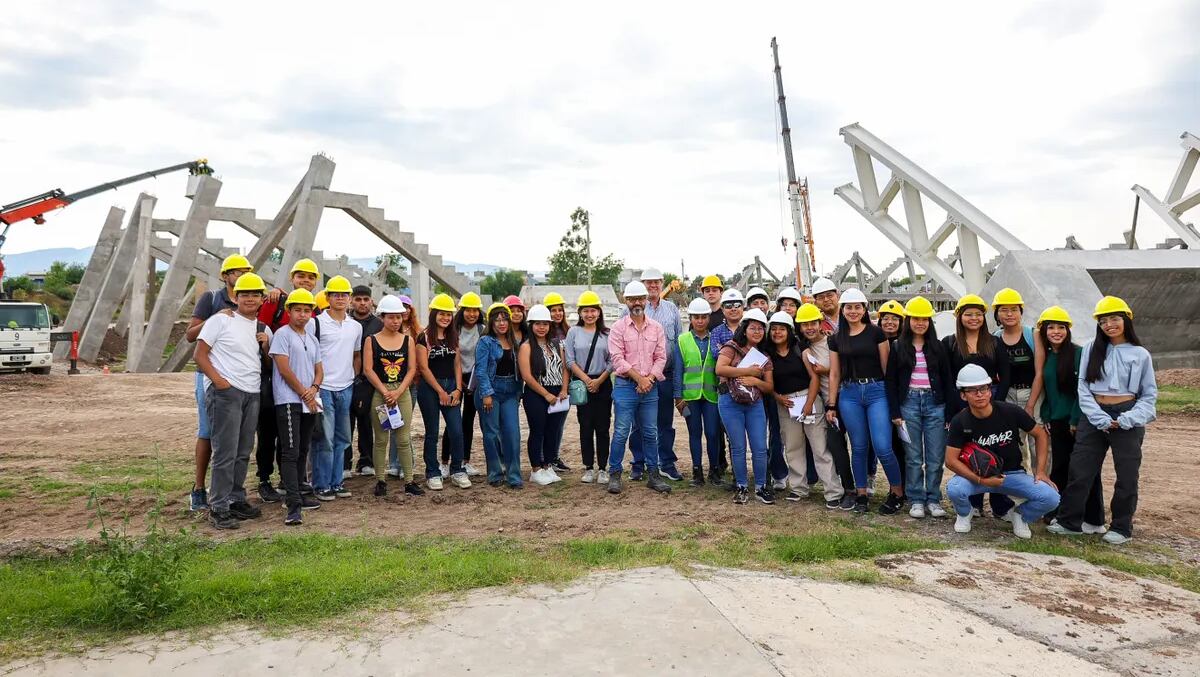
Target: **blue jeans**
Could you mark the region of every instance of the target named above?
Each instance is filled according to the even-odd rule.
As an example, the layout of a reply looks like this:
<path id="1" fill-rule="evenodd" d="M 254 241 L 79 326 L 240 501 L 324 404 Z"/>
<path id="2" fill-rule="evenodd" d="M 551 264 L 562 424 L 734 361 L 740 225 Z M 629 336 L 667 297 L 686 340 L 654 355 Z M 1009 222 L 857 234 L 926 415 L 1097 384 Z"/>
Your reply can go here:
<path id="1" fill-rule="evenodd" d="M 742 404 L 735 402 L 728 394 L 721 394 L 718 403 L 721 420 L 728 434 L 730 442 L 730 461 L 734 474 L 735 484 L 740 487 L 747 487 L 746 466 L 745 460 L 748 436 L 752 457 L 752 461 L 756 488 L 763 488 L 766 483 L 768 461 L 766 416 L 761 402 Z"/>
<path id="2" fill-rule="evenodd" d="M 523 485 L 521 474 L 520 453 L 519 403 L 521 388 L 515 377 L 493 377 L 493 406 L 490 412 L 483 409 L 483 397 L 478 390 L 474 394 L 477 413 L 480 421 L 489 483 L 506 479 L 510 486 L 519 487 Z"/>
<path id="3" fill-rule="evenodd" d="M 788 477 L 788 467 L 784 455 L 780 421 L 777 405 L 773 397 L 765 396 L 762 401 L 767 424 L 768 436 L 768 443 L 769 473 L 774 480 L 785 481 Z"/>
<path id="4" fill-rule="evenodd" d="M 891 446 L 892 426 L 883 381 L 874 381 L 864 384 L 852 381 L 841 384 L 837 404 L 838 412 L 851 440 L 853 473 L 856 489 L 866 489 L 868 482 L 868 447 L 873 447 L 890 485 L 899 485 L 901 481 L 899 467 Z"/>
<path id="5" fill-rule="evenodd" d="M 202 372 L 197 369 L 195 377 L 195 398 L 197 403 L 198 423 L 197 439 L 209 440 L 211 437 L 211 432 L 210 421 L 206 409 L 206 395 L 204 386 L 205 378 Z"/>
<path id="6" fill-rule="evenodd" d="M 1027 500 L 1016 508 L 1027 523 L 1034 522 L 1059 505 L 1060 495 L 1050 484 L 1043 482 L 1035 482 L 1034 478 L 1023 470 L 1005 471 L 1002 486 L 998 489 L 970 482 L 965 477 L 953 476 L 947 484 L 947 494 L 958 516 L 965 516 L 971 513 L 972 507 L 969 500 L 971 496 L 992 492 L 1018 498 L 1023 498 Z"/>
<path id="7" fill-rule="evenodd" d="M 931 389 L 910 389 L 900 408 L 901 417 L 905 423 L 911 442 L 905 443 L 907 472 L 905 492 L 912 503 L 941 502 L 941 482 L 944 468 L 946 435 L 944 416 L 944 405 L 936 403 Z"/>
<path id="8" fill-rule="evenodd" d="M 675 438 L 673 423 L 675 411 L 674 407 L 672 374 L 667 373 L 665 379 L 657 383 L 655 390 L 657 391 L 657 433 L 658 467 L 673 467 L 678 459 L 673 449 Z M 629 446 L 633 459 L 631 467 L 637 469 L 643 468 L 645 464 L 645 455 L 643 449 L 644 435 L 638 422 L 635 420 L 630 433 Z"/>
<path id="9" fill-rule="evenodd" d="M 621 472 L 625 446 L 630 437 L 634 423 L 638 424 L 641 434 L 644 457 L 643 461 L 647 470 L 654 471 L 659 467 L 658 422 L 659 388 L 652 387 L 646 394 L 638 394 L 634 381 L 623 377 L 616 377 L 613 390 L 613 398 L 615 410 L 615 429 L 610 447 L 609 464 L 609 472 Z"/>
<path id="10" fill-rule="evenodd" d="M 559 451 L 568 411 L 564 411 L 551 414 L 547 412 L 549 405 L 544 398 L 531 388 L 527 388 L 522 397 L 522 401 L 528 426 L 527 450 L 531 467 L 538 468 L 553 464 L 559 457 Z"/>
<path id="11" fill-rule="evenodd" d="M 313 486 L 318 491 L 340 487 L 343 482 L 343 468 L 344 450 L 350 443 L 350 409 L 354 389 L 352 385 L 338 391 L 332 391 L 321 388 L 319 392 L 323 409 L 322 420 L 322 429 L 323 433 L 313 465 Z"/>
<path id="12" fill-rule="evenodd" d="M 707 442 L 708 463 L 710 470 L 718 467 L 720 463 L 720 450 L 718 442 L 720 436 L 718 404 L 703 398 L 697 400 L 687 401 L 688 414 L 685 418 L 689 436 L 689 445 L 693 468 L 702 470 L 702 451 L 704 443 Z"/>
<path id="13" fill-rule="evenodd" d="M 463 454 L 463 442 L 461 412 L 459 405 L 441 406 L 437 391 L 424 381 L 419 384 L 417 392 L 417 400 L 424 424 L 423 458 L 426 465 L 426 478 L 440 477 L 438 456 L 439 444 L 439 417 L 445 419 L 451 459 L 450 470 L 452 474 L 462 472 Z M 445 392 L 449 393 L 456 388 L 455 378 L 438 379 L 438 383 Z"/>

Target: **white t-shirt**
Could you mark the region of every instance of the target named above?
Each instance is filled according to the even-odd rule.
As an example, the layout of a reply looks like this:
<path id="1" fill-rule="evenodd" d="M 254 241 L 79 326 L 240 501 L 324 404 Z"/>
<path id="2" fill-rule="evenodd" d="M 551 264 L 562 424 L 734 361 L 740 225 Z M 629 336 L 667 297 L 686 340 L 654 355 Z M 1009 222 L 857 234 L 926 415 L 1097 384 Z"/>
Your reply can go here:
<path id="1" fill-rule="evenodd" d="M 217 372 L 239 390 L 248 393 L 259 393 L 261 384 L 261 353 L 256 337 L 258 323 L 257 318 L 247 318 L 235 312 L 232 316 L 219 312 L 205 321 L 198 338 L 210 346 L 210 360 Z M 269 339 L 272 333 L 269 327 L 263 327 Z M 208 388 L 209 380 L 206 376 L 204 386 Z"/>
<path id="2" fill-rule="evenodd" d="M 320 388 L 329 391 L 340 391 L 353 385 L 355 377 L 353 366 L 354 354 L 360 351 L 362 343 L 362 325 L 347 314 L 346 318 L 340 322 L 330 317 L 328 311 L 316 316 L 315 321 L 320 323 L 320 331 L 319 338 L 324 375 Z"/>

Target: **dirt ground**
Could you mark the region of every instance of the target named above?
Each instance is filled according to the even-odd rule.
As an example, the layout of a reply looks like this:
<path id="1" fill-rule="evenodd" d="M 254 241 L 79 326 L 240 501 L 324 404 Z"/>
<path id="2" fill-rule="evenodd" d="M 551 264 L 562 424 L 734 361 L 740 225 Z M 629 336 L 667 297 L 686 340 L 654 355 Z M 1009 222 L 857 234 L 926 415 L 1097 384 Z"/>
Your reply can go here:
<path id="1" fill-rule="evenodd" d="M 153 488 L 160 485 L 171 504 L 165 514 L 168 525 L 181 526 L 196 523 L 206 535 L 214 533 L 185 509 L 185 494 L 190 485 L 195 426 L 193 375 L 92 374 L 73 376 L 0 375 L 0 544 L 5 550 L 32 541 L 56 541 L 95 536 L 97 527 L 89 524 L 88 493 L 93 487 L 108 495 L 105 505 L 118 508 L 121 489 L 130 488 L 130 510 L 139 515 L 153 504 Z M 373 478 L 350 477 L 346 483 L 355 496 L 334 501 L 307 515 L 303 528 L 346 534 L 506 535 L 549 542 L 630 530 L 649 537 L 694 529 L 697 538 L 714 538 L 738 531 L 749 534 L 777 532 L 794 523 L 853 519 L 846 513 L 829 514 L 816 496 L 801 503 L 733 505 L 726 492 L 716 488 L 692 489 L 679 482 L 670 496 L 660 496 L 636 484 L 617 497 L 579 481 L 580 457 L 577 426 L 573 413 L 568 420 L 562 456 L 575 469 L 561 483 L 543 488 L 528 483 L 523 491 L 492 488 L 480 481 L 468 491 L 452 488 L 412 498 L 395 491 L 384 500 L 370 496 Z M 1148 429 L 1141 476 L 1140 502 L 1136 522 L 1138 540 L 1164 546 L 1194 564 L 1200 564 L 1200 504 L 1195 499 L 1200 481 L 1200 417 L 1164 416 Z M 951 531 L 949 520 L 913 520 L 905 515 L 865 518 L 876 523 L 895 524 L 925 536 L 947 539 Z M 243 529 L 216 537 L 229 538 L 283 532 L 281 506 L 266 506 L 263 519 L 243 523 Z M 684 423 L 678 419 L 676 448 L 684 476 L 690 474 Z M 978 527 L 972 537 L 1012 538 L 1005 523 Z M 475 433 L 472 461 L 483 467 L 481 440 Z M 413 445 L 419 448 L 423 434 L 418 420 Z M 1106 467 L 1106 489 L 1111 492 L 1111 466 Z M 254 489 L 252 461 L 247 489 Z M 154 482 L 161 462 L 161 483 Z"/>

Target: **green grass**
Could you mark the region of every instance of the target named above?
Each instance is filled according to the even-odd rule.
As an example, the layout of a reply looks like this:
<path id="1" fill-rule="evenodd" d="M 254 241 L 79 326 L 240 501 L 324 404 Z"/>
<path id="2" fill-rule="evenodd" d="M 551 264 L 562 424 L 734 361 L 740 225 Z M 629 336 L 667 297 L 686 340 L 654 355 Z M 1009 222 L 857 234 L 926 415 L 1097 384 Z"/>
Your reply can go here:
<path id="1" fill-rule="evenodd" d="M 1056 540 L 1036 539 L 1034 540 L 1013 540 L 1005 543 L 1000 547 L 1013 551 L 1076 558 L 1081 559 L 1095 565 L 1107 567 L 1136 576 L 1152 578 L 1156 577 L 1193 592 L 1200 593 L 1200 569 L 1176 563 L 1161 563 L 1144 561 L 1115 550 L 1110 546 L 1095 542 L 1080 540 Z"/>
<path id="2" fill-rule="evenodd" d="M 1156 405 L 1158 413 L 1168 413 L 1200 415 L 1200 388 L 1191 388 L 1183 386 L 1164 385 L 1159 387 L 1158 397 Z"/>
<path id="3" fill-rule="evenodd" d="M 0 489 L 0 499 L 5 499 L 14 497 L 16 495 L 16 491 L 12 489 Z"/>
<path id="4" fill-rule="evenodd" d="M 780 535 L 770 537 L 770 554 L 783 563 L 812 563 L 843 559 L 869 559 L 883 555 L 910 552 L 923 549 L 939 549 L 947 546 L 937 541 L 913 538 L 886 532 L 880 529 L 866 530 L 861 529 L 854 531 L 838 531 L 790 536 Z"/>
<path id="5" fill-rule="evenodd" d="M 190 462 L 181 461 L 164 466 L 160 471 L 155 457 L 130 458 L 120 463 L 99 463 L 85 462 L 74 464 L 65 477 L 34 476 L 24 486 L 37 497 L 59 500 L 88 496 L 94 488 L 98 495 L 104 497 L 129 493 L 170 494 L 186 488 L 191 471 Z"/>

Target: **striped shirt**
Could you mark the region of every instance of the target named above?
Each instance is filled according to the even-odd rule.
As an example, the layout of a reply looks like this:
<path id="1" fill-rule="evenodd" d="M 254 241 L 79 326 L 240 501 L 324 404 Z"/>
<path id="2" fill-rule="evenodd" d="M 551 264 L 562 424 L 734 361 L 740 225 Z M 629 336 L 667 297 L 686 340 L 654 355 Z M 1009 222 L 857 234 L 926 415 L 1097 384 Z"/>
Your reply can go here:
<path id="1" fill-rule="evenodd" d="M 913 369 L 909 384 L 909 388 L 914 389 L 930 389 L 931 385 L 928 372 L 928 368 L 925 356 L 923 350 L 917 350 L 915 353 L 915 365 Z"/>
<path id="2" fill-rule="evenodd" d="M 562 354 L 559 347 L 561 345 L 555 341 L 548 346 L 541 347 L 545 361 L 545 365 L 546 371 L 540 381 L 543 386 L 559 386 L 563 385 L 562 379 L 563 363 Z"/>

